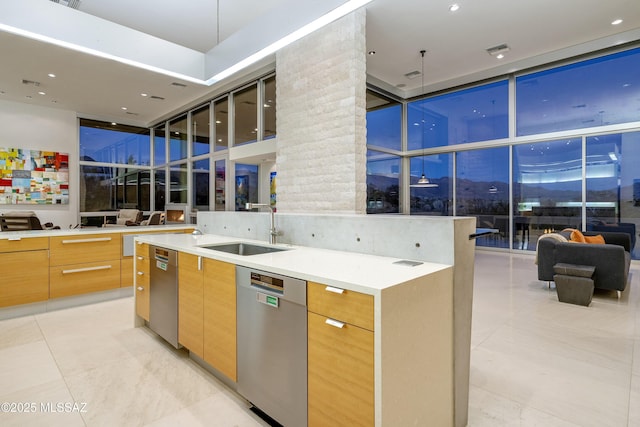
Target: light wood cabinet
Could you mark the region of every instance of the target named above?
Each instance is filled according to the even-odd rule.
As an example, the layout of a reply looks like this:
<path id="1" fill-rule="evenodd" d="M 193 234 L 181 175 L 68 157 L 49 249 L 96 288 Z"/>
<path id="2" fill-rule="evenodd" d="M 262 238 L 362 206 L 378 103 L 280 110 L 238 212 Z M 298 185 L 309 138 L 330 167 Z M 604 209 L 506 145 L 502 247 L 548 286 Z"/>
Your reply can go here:
<path id="1" fill-rule="evenodd" d="M 97 233 L 65 236 L 54 236 L 50 238 L 50 257 L 49 261 L 50 291 L 50 298 L 55 298 L 108 290 L 120 287 L 121 273 L 120 259 L 121 255 L 120 233 Z"/>
<path id="2" fill-rule="evenodd" d="M 309 281 L 307 290 L 308 306 L 308 426 L 365 426 L 370 427 L 374 425 L 374 343 L 373 320 L 373 296 L 329 287 Z"/>
<path id="3" fill-rule="evenodd" d="M 49 237 L 30 237 L 28 238 L 16 238 L 0 239 L 0 253 L 11 252 L 33 251 L 38 250 L 44 250 L 49 249 Z M 48 268 L 48 260 L 46 264 Z"/>
<path id="4" fill-rule="evenodd" d="M 121 258 L 121 274 L 120 287 L 128 287 L 134 285 L 134 278 L 135 274 L 134 269 L 134 260 L 133 256 L 130 256 Z"/>
<path id="5" fill-rule="evenodd" d="M 181 252 L 178 252 L 178 339 L 179 343 L 201 358 L 204 358 L 204 328 L 203 324 L 204 320 L 203 305 L 204 307 L 202 257 Z"/>
<path id="6" fill-rule="evenodd" d="M 50 238 L 50 266 L 54 266 L 98 262 L 108 260 L 116 260 L 120 261 L 121 255 L 121 237 L 120 233 L 105 233 L 87 234 L 67 236 L 56 236 Z M 119 264 L 118 262 L 118 276 L 119 274 Z"/>
<path id="7" fill-rule="evenodd" d="M 333 318 L 370 330 L 374 330 L 374 313 L 373 296 L 357 292 L 334 287 L 314 282 L 308 282 L 307 290 L 308 306 L 308 310 L 317 313 Z"/>
<path id="8" fill-rule="evenodd" d="M 235 265 L 228 263 L 205 258 L 204 263 L 204 360 L 216 369 L 234 381 L 237 381 L 236 344 L 236 288 Z"/>
<path id="9" fill-rule="evenodd" d="M 6 267 L 3 272 L 0 282 L 0 307 L 5 307 L 42 301 L 46 301 L 49 297 L 49 280 L 48 257 L 48 250 L 27 250 L 29 251 L 11 252 L 0 253 L 0 264 Z M 22 247 L 30 247 L 30 244 L 26 244 Z"/>
<path id="10" fill-rule="evenodd" d="M 149 322 L 150 300 L 150 271 L 149 244 L 138 242 L 135 246 L 135 306 L 136 314 Z"/>

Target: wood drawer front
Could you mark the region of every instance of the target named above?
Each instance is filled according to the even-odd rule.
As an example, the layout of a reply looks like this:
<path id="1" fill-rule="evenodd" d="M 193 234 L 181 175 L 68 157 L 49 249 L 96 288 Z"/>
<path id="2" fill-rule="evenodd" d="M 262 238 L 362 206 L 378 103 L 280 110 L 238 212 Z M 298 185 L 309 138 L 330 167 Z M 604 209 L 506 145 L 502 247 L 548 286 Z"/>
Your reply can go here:
<path id="1" fill-rule="evenodd" d="M 347 427 L 358 426 L 373 427 L 374 420 L 374 332 L 346 324 L 341 329 L 326 323 L 327 318 L 313 313 L 308 313 L 308 426 L 343 426 Z"/>
<path id="2" fill-rule="evenodd" d="M 140 242 L 136 242 L 135 247 L 135 256 L 142 256 L 148 258 L 149 258 L 150 253 L 149 255 L 150 248 L 149 250 L 149 244 Z"/>
<path id="3" fill-rule="evenodd" d="M 150 262 L 149 258 L 143 257 L 138 257 L 135 261 L 136 265 L 135 276 L 135 283 L 138 285 L 143 285 L 148 286 L 150 282 Z"/>
<path id="4" fill-rule="evenodd" d="M 374 329 L 374 303 L 373 296 L 353 291 L 343 290 L 314 282 L 308 282 L 307 295 L 308 310 L 335 319 L 373 331 Z M 342 291 L 342 293 L 332 292 L 331 290 L 338 291 Z"/>
<path id="5" fill-rule="evenodd" d="M 10 252 L 27 251 L 40 250 L 49 249 L 49 237 L 37 237 L 35 238 L 18 238 L 0 239 L 0 253 Z"/>
<path id="6" fill-rule="evenodd" d="M 50 246 L 50 265 L 54 266 L 61 265 L 95 262 L 103 260 L 119 260 L 121 257 L 120 253 L 121 249 L 120 234 L 90 234 L 78 236 L 67 236 L 51 237 Z"/>
<path id="7" fill-rule="evenodd" d="M 50 268 L 50 298 L 55 298 L 73 295 L 83 294 L 117 288 L 120 288 L 120 259 L 107 261 L 59 266 L 54 266 Z"/>
<path id="8" fill-rule="evenodd" d="M 147 321 L 149 321 L 150 303 L 150 289 L 148 283 L 138 283 L 135 288 L 135 306 L 136 314 L 141 317 Z"/>
<path id="9" fill-rule="evenodd" d="M 2 274 L 2 280 L 0 280 L 0 307 L 5 307 L 22 304 L 45 301 L 49 298 L 49 289 L 48 250 L 35 251 L 10 253 L 0 253 L 0 264 L 4 266 L 13 266 L 18 268 L 6 268 Z"/>

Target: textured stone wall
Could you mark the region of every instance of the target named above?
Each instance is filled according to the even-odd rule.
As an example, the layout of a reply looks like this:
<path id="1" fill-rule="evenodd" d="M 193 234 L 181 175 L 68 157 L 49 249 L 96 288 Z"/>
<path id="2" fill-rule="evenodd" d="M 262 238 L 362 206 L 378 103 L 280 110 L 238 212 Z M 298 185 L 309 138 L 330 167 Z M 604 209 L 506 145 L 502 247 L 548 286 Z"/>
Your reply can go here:
<path id="1" fill-rule="evenodd" d="M 279 51 L 276 56 L 277 100 L 277 127 L 278 131 L 276 164 L 278 177 L 278 211 L 286 212 L 366 213 L 366 75 L 365 10 L 359 10 L 317 31 Z"/>

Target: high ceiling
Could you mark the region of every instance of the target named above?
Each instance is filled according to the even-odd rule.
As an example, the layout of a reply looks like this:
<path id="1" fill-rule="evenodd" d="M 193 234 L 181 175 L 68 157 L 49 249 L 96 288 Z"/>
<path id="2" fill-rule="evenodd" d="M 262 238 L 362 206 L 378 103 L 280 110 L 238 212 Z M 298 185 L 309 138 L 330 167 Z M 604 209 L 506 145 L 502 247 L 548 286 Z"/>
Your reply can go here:
<path id="1" fill-rule="evenodd" d="M 91 33 L 92 27 L 83 27 L 83 17 L 96 17 L 176 45 L 192 56 L 211 53 L 215 63 L 217 50 L 243 34 L 259 39 L 263 32 L 286 21 L 287 10 L 316 7 L 320 0 L 191 0 L 184 2 L 148 0 L 80 0 L 77 11 L 65 5 L 79 0 L 59 0 L 57 5 L 48 0 L 23 0 L 10 3 L 6 0 L 0 7 L 0 99 L 77 111 L 80 116 L 145 126 L 177 112 L 183 107 L 205 99 L 231 83 L 228 78 L 210 86 L 156 72 L 29 38 L 3 27 L 9 19 L 2 9 L 24 7 L 24 22 L 44 16 L 59 12 L 78 25 L 69 25 L 69 29 Z M 374 0 L 367 5 L 367 50 L 376 54 L 367 56 L 367 71 L 370 82 L 403 97 L 419 95 L 422 86 L 420 50 L 426 49 L 424 84 L 427 92 L 472 82 L 609 47 L 640 40 L 640 8 L 637 0 L 562 0 L 513 1 L 501 0 L 458 0 L 460 9 L 454 13 L 448 9 L 453 0 Z M 115 43 L 135 51 L 138 47 L 129 39 L 101 40 L 97 31 L 95 43 Z M 509 46 L 502 60 L 488 54 L 487 49 L 502 44 Z M 151 52 L 155 56 L 170 56 L 174 49 L 171 44 L 170 49 Z M 272 54 L 253 68 L 275 61 Z M 345 0 L 327 0 L 327 3 L 340 4 Z M 419 72 L 415 78 L 404 77 L 411 72 Z M 622 24 L 612 25 L 614 19 L 623 19 Z"/>

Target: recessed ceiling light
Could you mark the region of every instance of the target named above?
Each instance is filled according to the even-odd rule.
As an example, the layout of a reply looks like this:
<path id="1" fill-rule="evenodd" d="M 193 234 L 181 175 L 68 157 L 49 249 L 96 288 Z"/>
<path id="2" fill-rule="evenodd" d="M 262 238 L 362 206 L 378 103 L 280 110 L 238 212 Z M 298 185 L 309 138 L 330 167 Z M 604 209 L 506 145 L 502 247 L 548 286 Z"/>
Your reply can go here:
<path id="1" fill-rule="evenodd" d="M 372 56 L 376 54 L 376 51 L 374 50 L 370 50 L 369 52 L 368 50 L 368 55 L 371 55 Z"/>
<path id="2" fill-rule="evenodd" d="M 498 59 L 500 59 L 504 58 L 504 53 L 505 53 L 511 50 L 507 44 L 502 44 L 486 49 L 486 50 L 490 55 L 494 56 Z"/>
<path id="3" fill-rule="evenodd" d="M 50 74 L 49 72 L 48 77 L 53 78 L 57 77 L 56 76 L 55 74 L 51 73 Z"/>
<path id="4" fill-rule="evenodd" d="M 41 95 L 45 95 L 47 94 L 43 91 L 39 91 L 38 94 Z"/>
<path id="5" fill-rule="evenodd" d="M 111 125 L 115 126 L 117 123 L 116 122 L 112 122 Z"/>
<path id="6" fill-rule="evenodd" d="M 126 111 L 127 109 L 127 107 L 121 107 L 121 109 Z"/>
<path id="7" fill-rule="evenodd" d="M 459 4 L 455 3 L 449 6 L 449 11 L 452 12 L 458 11 L 460 7 Z"/>
<path id="8" fill-rule="evenodd" d="M 147 97 L 149 95 L 145 93 L 143 93 L 139 94 L 143 97 Z"/>
<path id="9" fill-rule="evenodd" d="M 610 25 L 618 25 L 622 23 L 624 21 L 621 19 L 616 19 L 610 23 L 612 24 Z"/>

